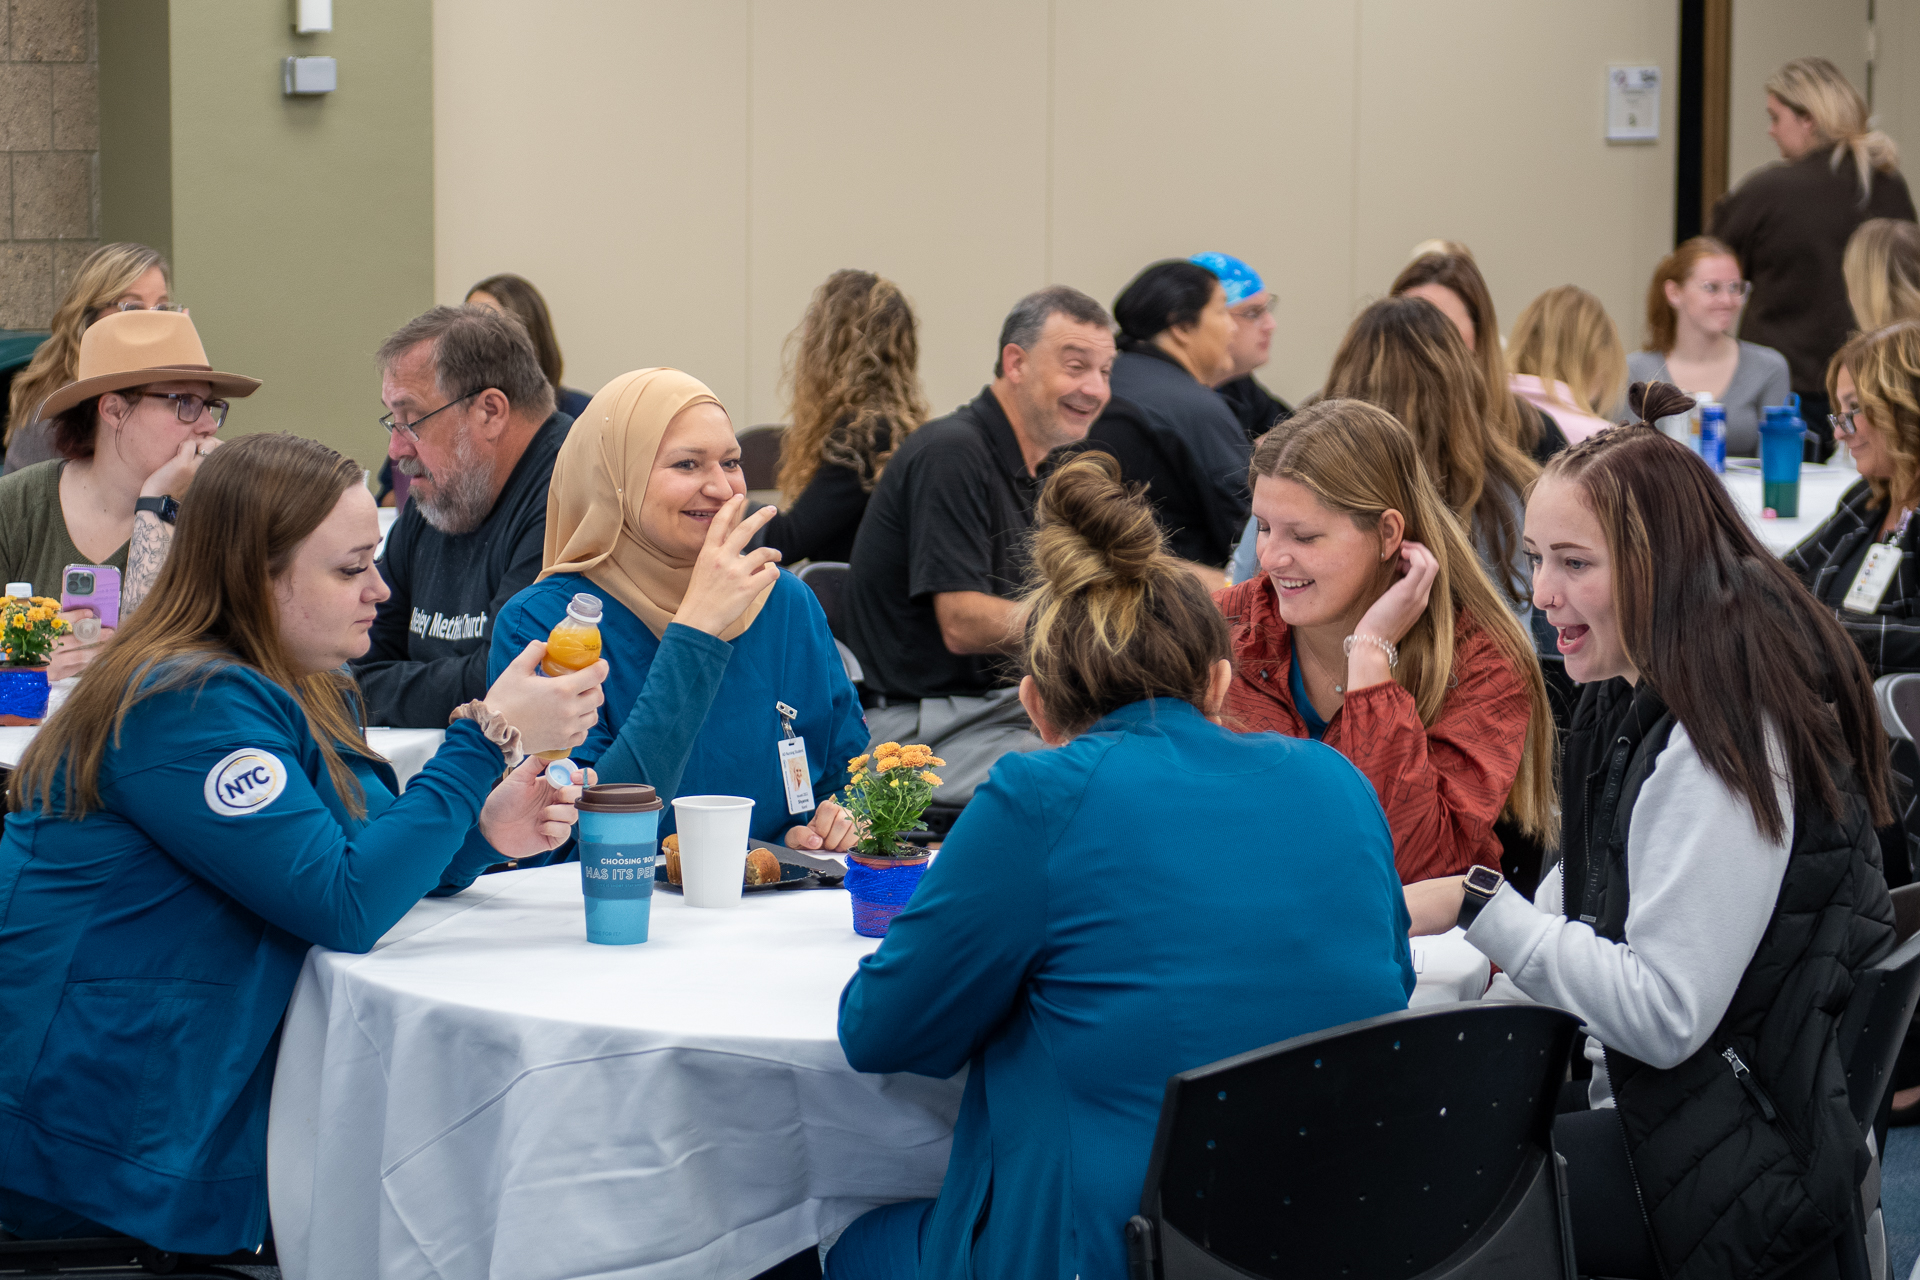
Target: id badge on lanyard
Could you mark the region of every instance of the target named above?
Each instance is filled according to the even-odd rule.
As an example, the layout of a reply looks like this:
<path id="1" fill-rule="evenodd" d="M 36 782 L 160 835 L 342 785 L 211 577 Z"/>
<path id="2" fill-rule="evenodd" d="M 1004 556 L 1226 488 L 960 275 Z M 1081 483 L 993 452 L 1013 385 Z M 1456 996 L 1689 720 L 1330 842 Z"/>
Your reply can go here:
<path id="1" fill-rule="evenodd" d="M 1870 614 L 1876 612 L 1898 572 L 1903 556 L 1899 543 L 1912 517 L 1912 509 L 1907 509 L 1890 538 L 1884 542 L 1877 542 L 1869 547 L 1867 554 L 1843 601 L 1843 608 L 1851 612 Z"/>
<path id="2" fill-rule="evenodd" d="M 786 792 L 789 815 L 798 815 L 816 809 L 804 739 L 794 733 L 793 722 L 798 712 L 783 702 L 776 702 L 776 708 L 782 721 L 783 736 L 777 747 L 778 761 Z"/>

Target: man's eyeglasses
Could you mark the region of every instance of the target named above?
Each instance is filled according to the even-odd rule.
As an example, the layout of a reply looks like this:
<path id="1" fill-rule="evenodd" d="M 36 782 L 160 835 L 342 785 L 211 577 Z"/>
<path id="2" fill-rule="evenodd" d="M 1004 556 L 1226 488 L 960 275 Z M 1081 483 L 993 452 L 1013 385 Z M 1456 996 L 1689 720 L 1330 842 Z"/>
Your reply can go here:
<path id="1" fill-rule="evenodd" d="M 130 398 L 156 398 L 173 402 L 176 417 L 181 423 L 189 425 L 198 422 L 204 412 L 212 414 L 216 431 L 222 426 L 230 407 L 228 401 L 221 399 L 207 399 L 192 393 L 158 393 L 146 391 L 120 392 Z"/>
<path id="2" fill-rule="evenodd" d="M 1829 421 L 1835 435 L 1841 437 L 1850 437 L 1855 434 L 1857 427 L 1856 419 L 1861 411 L 1851 410 L 1840 413 L 1829 415 Z"/>
<path id="3" fill-rule="evenodd" d="M 173 303 L 161 303 L 149 308 L 137 300 L 127 299 L 100 307 L 90 308 L 85 314 L 85 325 L 89 326 L 108 315 L 123 312 L 145 310 L 151 309 L 156 311 L 186 313 L 188 309 L 185 305 Z"/>
<path id="4" fill-rule="evenodd" d="M 430 418 L 458 404 L 482 393 L 489 388 L 482 387 L 471 391 L 408 423 L 397 422 L 392 411 L 378 419 L 380 423 L 390 435 L 398 432 L 414 443 L 419 442 L 418 427 Z"/>
<path id="5" fill-rule="evenodd" d="M 1277 308 L 1278 300 L 1276 295 L 1269 294 L 1264 302 L 1246 301 L 1229 308 L 1229 312 L 1235 319 L 1248 322 L 1256 322 L 1266 315 L 1273 314 Z"/>
<path id="6" fill-rule="evenodd" d="M 1697 288 L 1712 299 L 1723 295 L 1736 299 L 1743 299 L 1752 289 L 1749 281 L 1740 280 L 1731 282 L 1709 281 L 1698 282 Z"/>

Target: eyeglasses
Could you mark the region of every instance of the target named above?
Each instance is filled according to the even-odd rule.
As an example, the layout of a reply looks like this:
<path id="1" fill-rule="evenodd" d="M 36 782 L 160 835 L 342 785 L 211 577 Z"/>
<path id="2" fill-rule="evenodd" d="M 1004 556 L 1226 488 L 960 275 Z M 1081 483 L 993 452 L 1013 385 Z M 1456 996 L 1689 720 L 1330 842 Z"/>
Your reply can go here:
<path id="1" fill-rule="evenodd" d="M 192 393 L 160 393 L 140 391 L 120 393 L 131 398 L 156 398 L 173 402 L 176 417 L 183 425 L 198 422 L 204 411 L 212 414 L 216 431 L 222 426 L 230 407 L 229 402 L 222 399 L 207 399 Z"/>
<path id="2" fill-rule="evenodd" d="M 1852 410 L 1836 414 L 1829 414 L 1829 422 L 1836 436 L 1845 437 L 1850 437 L 1854 435 L 1857 429 L 1856 419 L 1859 415 L 1860 410 Z"/>
<path id="3" fill-rule="evenodd" d="M 430 418 L 466 400 L 483 393 L 487 388 L 482 387 L 469 392 L 414 420 L 410 423 L 402 423 L 395 420 L 394 414 L 390 412 L 379 419 L 380 424 L 386 429 L 390 436 L 396 432 L 402 433 L 408 439 L 416 443 L 419 442 L 418 427 Z"/>
<path id="4" fill-rule="evenodd" d="M 1235 319 L 1254 323 L 1263 317 L 1274 313 L 1278 304 L 1278 296 L 1270 294 L 1264 303 L 1247 301 L 1229 308 L 1230 313 Z"/>
<path id="5" fill-rule="evenodd" d="M 1749 281 L 1740 280 L 1730 282 L 1708 281 L 1698 282 L 1696 287 L 1710 298 L 1717 298 L 1723 294 L 1737 300 L 1749 295 L 1752 286 Z"/>
<path id="6" fill-rule="evenodd" d="M 107 315 L 122 312 L 149 310 L 168 312 L 186 313 L 188 309 L 185 305 L 173 303 L 161 303 L 149 308 L 137 300 L 127 299 L 108 305 L 89 309 L 85 314 L 85 323 L 88 327 Z"/>

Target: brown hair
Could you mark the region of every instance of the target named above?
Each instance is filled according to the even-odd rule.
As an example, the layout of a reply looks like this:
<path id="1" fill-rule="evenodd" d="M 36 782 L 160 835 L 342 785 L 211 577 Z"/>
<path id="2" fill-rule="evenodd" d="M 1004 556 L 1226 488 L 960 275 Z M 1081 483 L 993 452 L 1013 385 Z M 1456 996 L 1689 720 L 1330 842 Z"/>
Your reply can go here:
<path id="1" fill-rule="evenodd" d="M 1791 815 L 1779 810 L 1767 745 L 1769 732 L 1778 736 L 1789 764 L 1795 801 L 1817 801 L 1831 817 L 1845 821 L 1842 798 L 1829 769 L 1833 761 L 1851 761 L 1860 777 L 1875 826 L 1891 822 L 1886 742 L 1875 712 L 1871 678 L 1859 651 L 1838 622 L 1781 561 L 1760 544 L 1719 480 L 1694 453 L 1646 424 L 1690 409 L 1693 398 L 1666 383 L 1634 384 L 1628 402 L 1642 422 L 1599 433 L 1551 459 L 1544 474 L 1574 482 L 1604 532 L 1612 562 L 1612 588 L 1623 648 L 1633 665 L 1685 728 L 1708 771 L 1749 804 L 1759 829 L 1772 841 L 1791 834 Z"/>
<path id="2" fill-rule="evenodd" d="M 1204 710 L 1213 664 L 1230 657 L 1227 623 L 1199 581 L 1165 551 L 1161 531 L 1145 498 L 1121 484 L 1118 462 L 1102 451 L 1079 454 L 1056 469 L 1041 492 L 1032 542 L 1033 585 L 1026 597 L 1025 672 L 1033 677 L 1048 720 L 1061 733 L 1077 734 L 1123 705 L 1149 698 L 1178 698 Z"/>
<path id="3" fill-rule="evenodd" d="M 489 295 L 524 326 L 533 345 L 538 362 L 549 383 L 557 390 L 561 383 L 564 362 L 547 305 L 538 289 L 523 277 L 509 272 L 488 277 L 472 286 L 465 295 L 468 301 L 476 291 Z"/>
<path id="4" fill-rule="evenodd" d="M 1897 172 L 1899 150 L 1891 138 L 1871 126 L 1868 104 L 1834 63 L 1822 57 L 1804 57 L 1787 62 L 1765 83 L 1765 91 L 1798 115 L 1812 122 L 1822 140 L 1833 148 L 1829 164 L 1837 172 L 1844 155 L 1853 155 L 1860 188 L 1860 205 L 1864 207 L 1870 195 L 1873 172 Z"/>
<path id="5" fill-rule="evenodd" d="M 1855 322 L 1861 330 L 1872 330 L 1902 320 L 1920 318 L 1920 225 L 1904 219 L 1877 218 L 1864 221 L 1850 236 L 1843 255 L 1843 276 Z"/>
<path id="6" fill-rule="evenodd" d="M 192 501 L 181 508 L 170 552 L 146 601 L 87 668 L 86 677 L 25 750 L 9 794 L 11 810 L 52 806 L 56 781 L 64 792 L 66 816 L 76 818 L 101 807 L 98 776 L 103 756 L 133 707 L 152 695 L 207 681 L 221 666 L 237 664 L 252 668 L 289 692 L 301 706 L 337 794 L 356 817 L 364 814 L 364 794 L 334 744 L 376 760 L 350 711 L 358 699 L 352 679 L 335 671 L 305 675 L 295 670 L 280 635 L 272 581 L 287 570 L 299 546 L 332 511 L 346 488 L 363 483 L 360 465 L 321 444 L 287 434 L 256 433 L 232 440 L 207 458 L 196 476 Z"/>
<path id="7" fill-rule="evenodd" d="M 541 422 L 554 411 L 555 385 L 543 371 L 528 330 L 518 317 L 479 306 L 464 304 L 460 306 L 436 306 L 405 324 L 382 343 L 375 357 L 383 371 L 419 343 L 433 342 L 436 388 L 449 400 L 490 388 L 501 390 L 513 411 Z"/>
<path id="8" fill-rule="evenodd" d="M 1892 464 L 1893 476 L 1867 478 L 1875 505 L 1886 511 L 1893 501 L 1904 503 L 1920 495 L 1920 320 L 1908 319 L 1853 337 L 1832 357 L 1825 379 L 1831 406 L 1838 413 L 1837 376 L 1843 367 L 1852 379 L 1863 410 L 1880 430 L 1879 438 Z"/>
<path id="9" fill-rule="evenodd" d="M 1565 383 L 1577 400 L 1567 408 L 1603 416 L 1612 411 L 1627 381 L 1627 358 L 1616 327 L 1598 298 L 1578 286 L 1566 285 L 1548 290 L 1528 304 L 1515 324 L 1508 357 L 1515 372 L 1540 378 L 1543 392 L 1552 399 L 1555 381 Z"/>
<path id="10" fill-rule="evenodd" d="M 1508 567 L 1516 560 L 1521 538 L 1515 515 L 1538 468 L 1518 446 L 1490 426 L 1483 413 L 1482 379 L 1457 331 L 1436 306 L 1422 298 L 1394 297 L 1375 302 L 1357 317 L 1337 350 L 1323 395 L 1364 400 L 1394 415 L 1413 435 L 1430 478 L 1448 506 L 1486 550 L 1489 564 Z M 1502 590 L 1517 605 L 1525 600 L 1524 586 L 1507 577 Z"/>
<path id="11" fill-rule="evenodd" d="M 855 470 L 865 491 L 871 492 L 893 451 L 930 415 L 917 371 L 919 350 L 915 312 L 897 285 L 870 272 L 842 268 L 817 287 L 800 325 L 788 336 L 785 381 L 790 393 L 790 425 L 782 437 L 778 486 L 790 501 L 807 487 L 823 460 Z"/>
<path id="12" fill-rule="evenodd" d="M 1389 290 L 1396 297 L 1422 284 L 1437 284 L 1450 290 L 1461 300 L 1474 326 L 1475 340 L 1471 356 L 1482 377 L 1482 416 L 1501 436 L 1529 455 L 1540 443 L 1541 432 L 1538 415 L 1512 394 L 1497 316 L 1488 287 L 1468 248 L 1455 242 L 1442 241 L 1425 244 L 1446 244 L 1447 251 L 1421 253 L 1401 271 Z"/>
<path id="13" fill-rule="evenodd" d="M 37 409 L 52 392 L 76 380 L 81 337 L 87 327 L 150 270 L 158 267 L 171 288 L 170 269 L 162 254 L 146 246 L 132 243 L 111 243 L 95 249 L 82 260 L 52 318 L 50 335 L 12 382 L 4 441 L 10 442 L 15 432 L 34 420 Z M 80 424 L 56 432 L 51 444 L 61 455 L 75 460 L 91 456 L 94 399 L 68 410 Z"/>
<path id="14" fill-rule="evenodd" d="M 1665 293 L 1665 285 L 1670 282 L 1683 287 L 1696 265 L 1705 258 L 1728 257 L 1738 262 L 1738 255 L 1722 241 L 1709 236 L 1696 236 L 1683 242 L 1661 259 L 1650 282 L 1646 299 L 1646 349 L 1665 356 L 1672 351 L 1677 340 L 1677 328 L 1674 310 Z"/>
<path id="15" fill-rule="evenodd" d="M 1422 724 L 1430 726 L 1439 715 L 1453 685 L 1456 625 L 1461 617 L 1488 637 L 1528 690 L 1529 706 L 1522 759 L 1505 811 L 1528 833 L 1551 847 L 1558 839 L 1557 803 L 1554 784 L 1555 728 L 1541 673 L 1530 641 L 1481 566 L 1463 526 L 1431 480 L 1413 435 L 1392 416 L 1372 404 L 1352 399 L 1329 399 L 1307 406 L 1263 436 L 1255 446 L 1250 469 L 1250 488 L 1262 477 L 1290 479 L 1303 485 L 1328 509 L 1346 514 L 1361 531 L 1376 534 L 1387 510 L 1399 511 L 1405 523 L 1404 538 L 1426 545 L 1439 564 L 1427 607 L 1401 642 L 1393 679 L 1412 695 Z M 1391 568 L 1382 567 L 1380 588 L 1391 585 Z"/>

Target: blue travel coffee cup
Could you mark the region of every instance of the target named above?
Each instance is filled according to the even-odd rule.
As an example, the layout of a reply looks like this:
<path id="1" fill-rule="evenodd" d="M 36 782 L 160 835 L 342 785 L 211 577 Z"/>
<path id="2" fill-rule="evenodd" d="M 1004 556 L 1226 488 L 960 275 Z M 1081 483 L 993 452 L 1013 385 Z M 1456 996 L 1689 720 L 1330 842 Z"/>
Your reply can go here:
<path id="1" fill-rule="evenodd" d="M 627 945 L 647 942 L 651 899 L 655 882 L 658 823 L 663 804 L 651 786 L 631 784 L 602 784 L 586 787 L 576 805 L 578 812 L 579 857 L 584 898 L 587 941 L 598 944 Z"/>

